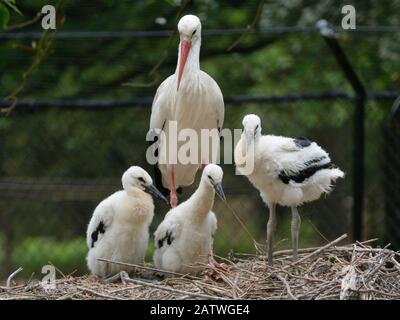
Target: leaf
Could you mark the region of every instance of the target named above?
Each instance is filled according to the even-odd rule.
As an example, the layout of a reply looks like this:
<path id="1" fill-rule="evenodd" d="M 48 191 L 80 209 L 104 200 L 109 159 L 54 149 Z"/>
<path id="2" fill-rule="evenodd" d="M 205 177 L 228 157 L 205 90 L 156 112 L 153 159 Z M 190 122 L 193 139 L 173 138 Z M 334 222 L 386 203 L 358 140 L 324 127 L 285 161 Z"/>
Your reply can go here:
<path id="1" fill-rule="evenodd" d="M 22 15 L 22 14 L 18 8 L 17 8 L 15 0 L 4 0 L 4 3 L 9 6 L 12 10 L 20 15 Z"/>
<path id="2" fill-rule="evenodd" d="M 8 10 L 4 5 L 0 4 L 0 29 L 5 30 L 3 29 L 7 29 L 6 28 L 10 18 L 10 15 Z"/>

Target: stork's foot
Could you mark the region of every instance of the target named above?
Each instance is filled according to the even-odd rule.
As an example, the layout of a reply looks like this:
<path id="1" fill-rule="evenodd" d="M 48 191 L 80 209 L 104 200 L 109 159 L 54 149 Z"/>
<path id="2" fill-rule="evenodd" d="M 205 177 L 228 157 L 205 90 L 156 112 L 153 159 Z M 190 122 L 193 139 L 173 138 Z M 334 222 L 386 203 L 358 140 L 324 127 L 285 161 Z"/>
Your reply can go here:
<path id="1" fill-rule="evenodd" d="M 108 278 L 103 279 L 102 282 L 106 284 L 115 283 L 120 281 L 123 283 L 126 278 L 129 278 L 129 276 L 127 272 L 123 270 L 118 273 Z"/>
<path id="2" fill-rule="evenodd" d="M 214 261 L 210 261 L 207 265 L 207 269 L 209 270 L 208 275 L 209 277 L 215 281 L 217 281 L 221 279 L 221 273 L 226 272 L 228 272 L 228 268 L 225 263 L 220 264 L 213 260 Z"/>
<path id="3" fill-rule="evenodd" d="M 178 199 L 176 194 L 171 194 L 170 197 L 170 204 L 172 208 L 175 208 L 176 207 L 178 203 Z"/>
<path id="4" fill-rule="evenodd" d="M 274 266 L 273 265 L 273 259 L 267 259 L 266 261 L 266 265 L 270 267 Z"/>
<path id="5" fill-rule="evenodd" d="M 221 271 L 228 271 L 228 270 L 225 264 L 224 263 L 220 264 L 215 261 L 211 261 L 213 262 L 209 262 L 207 265 L 208 268 L 218 272 Z"/>

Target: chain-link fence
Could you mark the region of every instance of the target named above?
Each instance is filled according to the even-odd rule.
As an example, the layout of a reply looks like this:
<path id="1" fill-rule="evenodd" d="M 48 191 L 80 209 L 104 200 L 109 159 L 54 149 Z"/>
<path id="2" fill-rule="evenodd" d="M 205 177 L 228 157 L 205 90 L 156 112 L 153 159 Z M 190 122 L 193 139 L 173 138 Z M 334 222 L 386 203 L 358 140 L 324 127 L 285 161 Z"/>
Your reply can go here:
<path id="1" fill-rule="evenodd" d="M 5 274 L 18 265 L 29 265 L 31 270 L 40 270 L 40 266 L 49 261 L 61 266 L 66 273 L 76 269 L 81 273 L 86 272 L 84 258 L 87 250 L 84 238 L 87 224 L 94 209 L 101 200 L 121 187 L 120 179 L 123 172 L 131 165 L 140 165 L 152 173 L 152 169 L 145 161 L 146 142 L 145 135 L 149 124 L 151 96 L 122 100 L 99 100 L 93 100 L 46 100 L 47 97 L 36 96 L 34 101 L 19 101 L 11 115 L 0 122 L 0 138 L 2 151 L 0 161 L 0 239 L 3 250 L 0 254 L 1 271 Z M 242 117 L 249 113 L 259 114 L 263 122 L 263 133 L 306 137 L 317 142 L 329 152 L 333 162 L 346 172 L 346 179 L 338 181 L 332 194 L 300 208 L 302 219 L 300 247 L 322 244 L 344 233 L 354 234 L 355 224 L 362 224 L 363 238 L 378 237 L 384 240 L 393 239 L 399 245 L 399 167 L 399 112 L 388 113 L 395 93 L 367 93 L 368 103 L 357 107 L 356 99 L 349 94 L 338 91 L 337 91 L 267 96 L 226 96 L 226 115 L 224 128 L 241 128 Z M 258 241 L 264 242 L 268 213 L 258 193 L 243 176 L 235 176 L 234 165 L 224 165 L 224 186 L 228 201 Z M 225 255 L 232 250 L 236 252 L 254 252 L 251 240 L 224 203 L 216 199 L 215 209 L 219 226 L 215 239 L 215 254 Z M 290 216 L 288 208 L 278 208 L 278 221 L 277 248 L 290 247 Z M 71 60 L 71 51 L 63 54 L 56 48 L 48 63 L 63 64 Z M 164 204 L 156 202 L 156 213 L 151 228 L 153 232 L 168 209 Z M 365 180 L 364 187 L 354 171 L 359 156 L 365 160 L 365 169 L 360 172 Z M 356 220 L 354 195 L 361 190 L 362 202 L 358 204 L 363 220 Z M 365 133 L 355 137 L 356 117 L 365 125 Z M 179 199 L 186 199 L 198 185 L 198 176 L 193 186 L 184 190 Z M 224 52 L 223 59 L 235 60 L 235 55 Z M 215 61 L 206 61 L 206 68 L 213 69 Z M 256 47 L 241 55 L 257 53 Z M 312 36 L 324 46 L 319 34 Z M 150 245 L 147 260 L 151 259 L 152 245 Z M 310 56 L 310 65 L 318 57 Z M 356 112 L 358 107 L 364 108 L 362 114 Z M 336 65 L 332 54 L 330 65 Z M 77 62 L 85 64 L 88 57 Z M 44 85 L 33 81 L 32 86 Z M 88 87 L 90 93 L 97 89 Z M 12 56 L 15 60 L 23 57 Z M 364 147 L 360 151 L 360 142 Z"/>

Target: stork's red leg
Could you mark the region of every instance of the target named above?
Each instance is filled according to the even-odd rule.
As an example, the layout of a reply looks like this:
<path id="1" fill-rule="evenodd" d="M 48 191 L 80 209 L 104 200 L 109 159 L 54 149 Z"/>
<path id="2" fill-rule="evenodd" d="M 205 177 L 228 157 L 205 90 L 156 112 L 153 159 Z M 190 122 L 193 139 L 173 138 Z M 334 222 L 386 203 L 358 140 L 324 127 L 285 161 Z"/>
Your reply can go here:
<path id="1" fill-rule="evenodd" d="M 172 208 L 176 207 L 178 202 L 175 185 L 174 168 L 174 167 L 171 163 L 170 168 L 170 204 Z"/>

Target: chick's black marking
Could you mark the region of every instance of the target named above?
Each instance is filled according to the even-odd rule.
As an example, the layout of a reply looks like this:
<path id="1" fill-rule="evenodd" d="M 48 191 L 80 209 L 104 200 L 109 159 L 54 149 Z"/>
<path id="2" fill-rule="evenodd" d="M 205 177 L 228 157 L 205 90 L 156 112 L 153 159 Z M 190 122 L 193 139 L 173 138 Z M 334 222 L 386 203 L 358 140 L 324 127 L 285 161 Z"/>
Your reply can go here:
<path id="1" fill-rule="evenodd" d="M 100 233 L 102 234 L 105 233 L 105 226 L 103 222 L 101 220 L 98 226 L 95 231 L 93 231 L 91 235 L 92 243 L 91 247 L 93 248 L 95 243 L 98 239 L 99 232 Z"/>
<path id="2" fill-rule="evenodd" d="M 158 240 L 158 248 L 160 248 L 164 245 L 164 241 L 167 241 L 168 246 L 169 244 L 170 246 L 174 239 L 174 238 L 171 231 L 167 231 L 165 236 L 161 239 Z"/>

